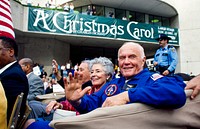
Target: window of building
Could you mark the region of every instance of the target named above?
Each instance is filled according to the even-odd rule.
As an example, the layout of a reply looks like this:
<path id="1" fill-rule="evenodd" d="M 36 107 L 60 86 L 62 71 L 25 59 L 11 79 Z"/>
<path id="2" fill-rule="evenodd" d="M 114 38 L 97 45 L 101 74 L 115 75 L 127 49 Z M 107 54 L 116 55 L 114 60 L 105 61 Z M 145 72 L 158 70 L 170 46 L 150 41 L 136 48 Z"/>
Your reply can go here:
<path id="1" fill-rule="evenodd" d="M 80 13 L 82 13 L 82 8 L 80 7 L 76 7 L 78 8 L 73 9 L 79 12 Z"/>
<path id="2" fill-rule="evenodd" d="M 87 6 L 82 6 L 82 14 L 86 14 L 87 16 L 87 10 L 88 6 L 92 7 L 90 6 L 92 5 L 85 5 Z"/>
<path id="3" fill-rule="evenodd" d="M 135 12 L 131 11 L 130 10 L 129 15 L 128 17 L 130 21 L 136 21 L 136 16 Z"/>
<path id="4" fill-rule="evenodd" d="M 152 24 L 156 25 L 162 26 L 162 18 L 159 16 L 153 16 L 153 20 L 152 18 L 151 23 L 154 23 Z"/>
<path id="5" fill-rule="evenodd" d="M 170 25 L 169 18 L 167 18 L 159 16 L 149 15 L 149 24 L 152 24 L 161 26 L 165 26 L 169 27 Z"/>
<path id="6" fill-rule="evenodd" d="M 99 6 L 95 5 L 96 9 L 96 15 L 99 16 L 105 16 L 104 13 L 105 15 L 104 10 L 104 6 Z M 93 6 L 94 6 L 94 5 L 93 4 Z"/>
<path id="7" fill-rule="evenodd" d="M 162 17 L 162 26 L 170 27 L 170 19 L 168 18 Z"/>
<path id="8" fill-rule="evenodd" d="M 141 23 L 153 24 L 154 25 L 170 27 L 170 18 L 163 17 L 159 16 L 151 15 L 138 12 L 133 11 L 129 11 L 120 9 L 117 9 L 109 7 L 101 6 L 97 5 L 92 5 L 91 3 L 91 8 L 93 8 L 93 6 L 95 6 L 96 10 L 96 14 L 94 15 L 98 16 L 113 17 L 111 18 L 124 19 L 131 21 L 135 21 Z M 83 14 L 87 14 L 86 10 L 87 10 L 88 5 L 83 6 L 74 9 Z M 146 21 L 145 18 L 145 14 L 146 16 Z"/>
<path id="9" fill-rule="evenodd" d="M 121 18 L 126 17 L 126 11 L 125 10 L 117 9 L 115 11 L 115 18 L 119 19 L 123 19 Z"/>
<path id="10" fill-rule="evenodd" d="M 105 7 L 105 17 L 108 17 L 115 18 L 115 9 L 113 8 Z"/>
<path id="11" fill-rule="evenodd" d="M 136 12 L 135 16 L 135 20 L 136 22 L 145 23 L 145 14 L 144 13 L 140 13 Z"/>

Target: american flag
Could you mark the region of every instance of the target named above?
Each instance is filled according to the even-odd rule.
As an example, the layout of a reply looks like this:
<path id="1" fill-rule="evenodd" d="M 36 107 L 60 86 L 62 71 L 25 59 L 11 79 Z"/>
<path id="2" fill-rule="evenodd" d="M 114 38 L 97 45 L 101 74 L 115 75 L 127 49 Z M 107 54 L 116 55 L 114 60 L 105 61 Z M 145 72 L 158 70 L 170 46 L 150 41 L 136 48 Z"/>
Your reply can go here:
<path id="1" fill-rule="evenodd" d="M 0 36 L 3 36 L 14 39 L 15 38 L 15 34 L 14 33 L 12 20 L 11 13 L 10 4 L 10 0 L 0 0 Z"/>

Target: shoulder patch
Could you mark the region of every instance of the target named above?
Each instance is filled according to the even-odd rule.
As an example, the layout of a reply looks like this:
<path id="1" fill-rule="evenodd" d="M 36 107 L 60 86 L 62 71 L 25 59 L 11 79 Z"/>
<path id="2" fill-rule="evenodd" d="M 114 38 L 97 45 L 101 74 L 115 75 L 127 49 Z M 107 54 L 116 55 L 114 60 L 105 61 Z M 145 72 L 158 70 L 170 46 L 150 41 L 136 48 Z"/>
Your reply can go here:
<path id="1" fill-rule="evenodd" d="M 108 96 L 112 96 L 117 90 L 117 86 L 114 84 L 112 84 L 108 86 L 105 90 L 105 94 Z"/>
<path id="2" fill-rule="evenodd" d="M 172 51 L 173 52 L 177 51 L 176 50 L 173 46 L 169 45 L 168 44 L 168 49 Z"/>
<path id="3" fill-rule="evenodd" d="M 171 47 L 171 51 L 174 52 L 177 50 L 173 47 L 172 49 Z"/>
<path id="4" fill-rule="evenodd" d="M 164 77 L 164 76 L 157 73 L 154 74 L 150 77 L 155 81 L 160 78 Z"/>

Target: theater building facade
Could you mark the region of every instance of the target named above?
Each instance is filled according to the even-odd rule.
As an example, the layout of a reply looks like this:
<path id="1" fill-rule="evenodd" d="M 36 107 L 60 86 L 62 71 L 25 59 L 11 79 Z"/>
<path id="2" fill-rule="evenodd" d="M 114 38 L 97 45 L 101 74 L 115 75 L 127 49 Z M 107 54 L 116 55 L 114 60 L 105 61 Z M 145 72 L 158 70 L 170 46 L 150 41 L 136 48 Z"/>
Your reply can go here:
<path id="1" fill-rule="evenodd" d="M 147 59 L 152 59 L 158 46 L 156 39 L 161 33 L 167 34 L 172 40 L 168 43 L 177 49 L 179 61 L 176 71 L 177 72 L 191 73 L 195 75 L 200 73 L 199 64 L 200 66 L 200 56 L 199 52 L 200 48 L 199 42 L 200 38 L 200 19 L 198 15 L 200 8 L 198 8 L 200 1 L 196 0 L 185 1 L 179 0 L 119 0 L 115 1 L 101 0 L 90 0 L 72 1 L 75 7 L 73 13 L 67 12 L 60 9 L 51 9 L 43 7 L 33 6 L 28 6 L 16 1 L 11 0 L 11 9 L 16 36 L 16 40 L 19 45 L 19 58 L 29 57 L 36 62 L 45 66 L 47 72 L 50 72 L 52 59 L 56 59 L 59 64 L 62 65 L 70 62 L 74 65 L 82 60 L 101 56 L 105 56 L 111 59 L 115 65 L 117 62 L 117 49 L 125 42 L 136 42 L 140 44 L 144 47 Z M 96 14 L 87 15 L 87 6 L 96 7 Z M 111 12 L 114 13 L 112 17 L 110 16 Z"/>

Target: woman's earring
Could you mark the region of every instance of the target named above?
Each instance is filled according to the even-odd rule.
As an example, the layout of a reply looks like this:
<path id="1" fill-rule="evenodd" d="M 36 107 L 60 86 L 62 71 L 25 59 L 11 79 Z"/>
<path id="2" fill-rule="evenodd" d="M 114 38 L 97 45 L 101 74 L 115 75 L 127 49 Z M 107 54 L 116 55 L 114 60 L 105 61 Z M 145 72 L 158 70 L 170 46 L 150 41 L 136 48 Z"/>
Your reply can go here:
<path id="1" fill-rule="evenodd" d="M 107 80 L 108 82 L 109 78 L 108 76 L 106 80 Z"/>

